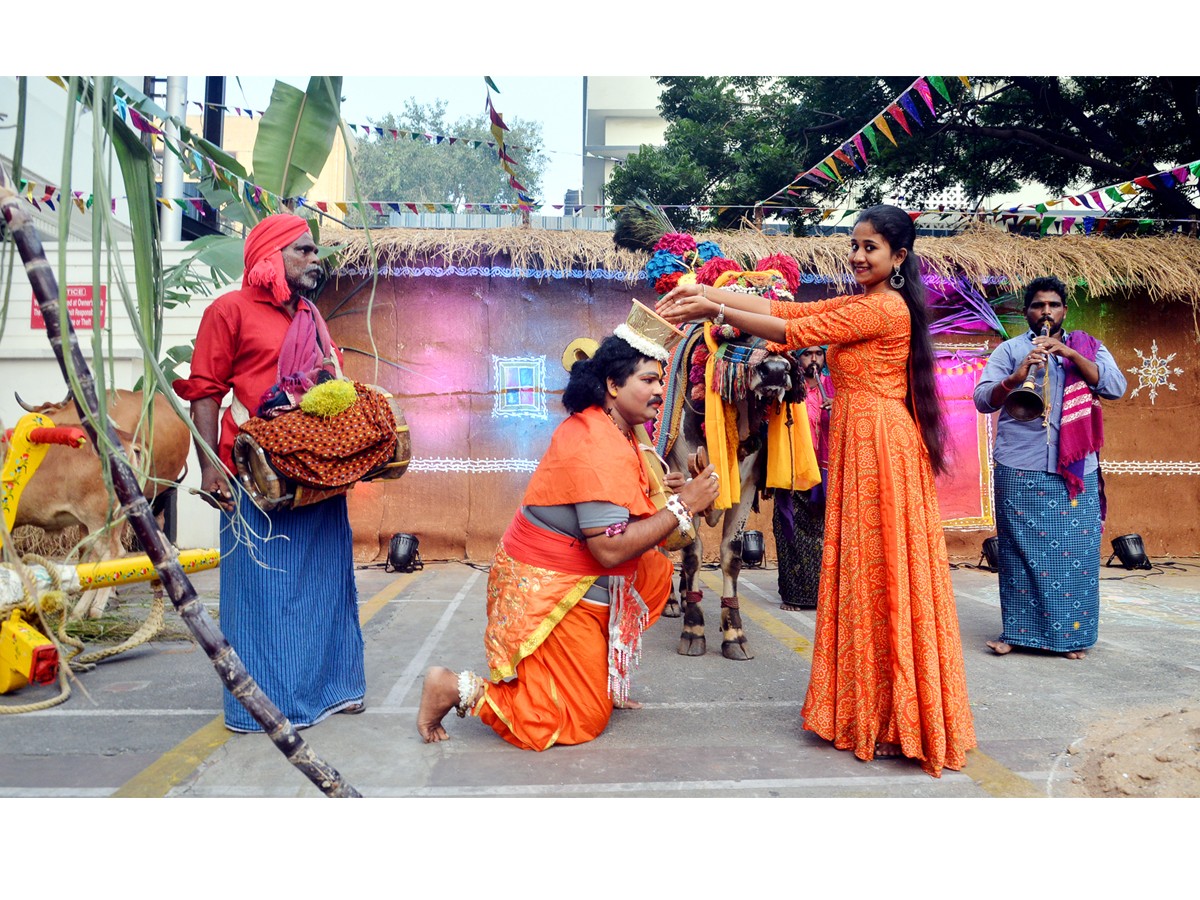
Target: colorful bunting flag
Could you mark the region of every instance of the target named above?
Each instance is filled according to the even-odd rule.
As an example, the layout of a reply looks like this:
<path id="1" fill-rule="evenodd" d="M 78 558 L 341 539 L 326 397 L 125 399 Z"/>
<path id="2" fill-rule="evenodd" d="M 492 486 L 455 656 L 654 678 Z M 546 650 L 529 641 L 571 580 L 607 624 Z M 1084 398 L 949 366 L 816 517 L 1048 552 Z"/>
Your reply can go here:
<path id="1" fill-rule="evenodd" d="M 947 103 L 951 102 L 951 98 L 949 92 L 940 76 L 928 76 L 927 80 L 940 95 L 944 98 Z"/>
<path id="2" fill-rule="evenodd" d="M 865 135 L 870 142 L 874 152 L 877 156 L 879 152 L 875 131 L 875 127 L 872 125 L 868 125 L 863 128 L 861 133 Z"/>
<path id="3" fill-rule="evenodd" d="M 853 141 L 860 157 L 862 160 L 865 167 L 867 164 L 867 157 L 865 151 L 862 135 L 861 132 L 854 135 Z"/>
<path id="4" fill-rule="evenodd" d="M 931 91 L 929 85 L 924 78 L 919 78 L 915 84 L 916 89 L 928 107 L 931 116 L 936 116 L 936 111 L 932 100 Z"/>
<path id="5" fill-rule="evenodd" d="M 894 102 L 886 110 L 902 127 L 907 134 L 911 135 L 911 131 L 905 119 L 904 112 Z"/>
<path id="6" fill-rule="evenodd" d="M 892 144 L 898 147 L 897 143 L 891 132 L 890 128 L 887 123 L 882 114 L 881 114 L 873 120 L 873 124 L 882 131 Z"/>
<path id="7" fill-rule="evenodd" d="M 128 110 L 130 120 L 136 128 L 144 133 L 157 134 L 163 134 L 160 130 L 149 123 L 140 113 L 133 109 Z"/>
<path id="8" fill-rule="evenodd" d="M 918 127 L 923 127 L 923 123 L 918 114 L 916 106 L 909 93 L 905 93 L 900 98 L 900 103 L 913 119 L 916 123 Z"/>

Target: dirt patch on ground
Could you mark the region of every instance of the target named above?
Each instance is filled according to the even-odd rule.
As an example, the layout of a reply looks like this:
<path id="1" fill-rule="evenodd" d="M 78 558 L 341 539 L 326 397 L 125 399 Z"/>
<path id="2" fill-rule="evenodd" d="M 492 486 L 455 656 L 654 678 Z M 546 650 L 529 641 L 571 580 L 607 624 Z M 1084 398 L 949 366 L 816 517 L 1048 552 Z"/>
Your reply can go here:
<path id="1" fill-rule="evenodd" d="M 1119 717 L 1102 721 L 1093 726 L 1084 737 L 1069 749 L 1077 775 L 1064 794 L 1077 797 L 1123 797 L 1190 798 L 1200 797 L 1200 701 L 1181 706 L 1127 711 Z"/>

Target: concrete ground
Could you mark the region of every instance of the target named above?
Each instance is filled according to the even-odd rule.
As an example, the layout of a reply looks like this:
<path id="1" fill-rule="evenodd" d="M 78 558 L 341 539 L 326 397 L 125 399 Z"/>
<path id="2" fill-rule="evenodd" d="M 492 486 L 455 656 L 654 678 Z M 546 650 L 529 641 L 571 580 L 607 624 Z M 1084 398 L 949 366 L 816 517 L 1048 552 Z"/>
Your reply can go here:
<path id="1" fill-rule="evenodd" d="M 629 798 L 940 798 L 1061 797 L 1067 794 L 1082 760 L 1068 751 L 1098 721 L 1196 702 L 1200 696 L 1200 561 L 1189 560 L 1134 574 L 1115 567 L 1103 570 L 1100 642 L 1083 662 L 1024 652 L 997 658 L 983 644 L 998 634 L 997 575 L 968 566 L 953 569 L 971 701 L 979 743 L 964 770 L 933 779 L 907 760 L 860 761 L 801 729 L 798 711 L 807 684 L 814 613 L 780 611 L 774 569 L 746 569 L 740 583 L 744 619 L 754 659 L 735 663 L 720 656 L 717 571 L 703 570 L 709 653 L 692 659 L 675 653 L 681 619 L 663 619 L 647 633 L 633 694 L 646 708 L 616 711 L 609 729 L 593 743 L 534 753 L 513 749 L 475 719 L 446 718 L 451 741 L 426 746 L 415 732 L 415 715 L 425 668 L 433 663 L 482 671 L 485 570 L 460 563 L 437 563 L 411 574 L 387 574 L 378 566 L 357 570 L 368 679 L 366 714 L 334 717 L 301 733 L 315 752 L 366 797 L 385 798 Z M 0 716 L 0 798 L 105 797 L 245 798 L 320 797 L 320 793 L 263 735 L 232 735 L 221 724 L 219 682 L 202 650 L 188 641 L 148 643 L 82 674 L 69 701 L 42 711 Z M 52 697 L 58 690 L 33 686 L 0 698 L 5 707 Z M 200 594 L 215 610 L 217 573 L 205 571 L 192 578 Z"/>

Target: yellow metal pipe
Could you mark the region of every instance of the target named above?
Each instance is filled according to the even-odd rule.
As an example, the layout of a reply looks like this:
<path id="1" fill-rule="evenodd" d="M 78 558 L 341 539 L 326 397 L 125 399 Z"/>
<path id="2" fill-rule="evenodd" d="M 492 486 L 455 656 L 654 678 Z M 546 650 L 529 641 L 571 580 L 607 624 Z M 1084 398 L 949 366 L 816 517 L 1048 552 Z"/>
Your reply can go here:
<path id="1" fill-rule="evenodd" d="M 86 590 L 136 582 L 158 580 L 158 575 L 149 557 L 145 554 L 93 563 L 82 563 L 75 566 L 80 590 Z M 185 573 L 201 571 L 215 568 L 219 565 L 220 553 L 218 549 L 190 549 L 179 551 L 178 560 L 180 566 Z"/>

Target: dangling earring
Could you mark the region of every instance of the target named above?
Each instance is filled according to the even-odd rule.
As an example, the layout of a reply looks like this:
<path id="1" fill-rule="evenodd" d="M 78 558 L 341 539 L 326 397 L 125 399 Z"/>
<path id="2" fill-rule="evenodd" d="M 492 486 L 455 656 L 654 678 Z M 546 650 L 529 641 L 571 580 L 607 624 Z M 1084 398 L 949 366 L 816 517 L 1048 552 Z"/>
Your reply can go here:
<path id="1" fill-rule="evenodd" d="M 900 272 L 900 267 L 897 265 L 894 270 L 894 274 L 889 279 L 890 286 L 897 291 L 903 288 L 905 284 L 905 278 Z"/>

